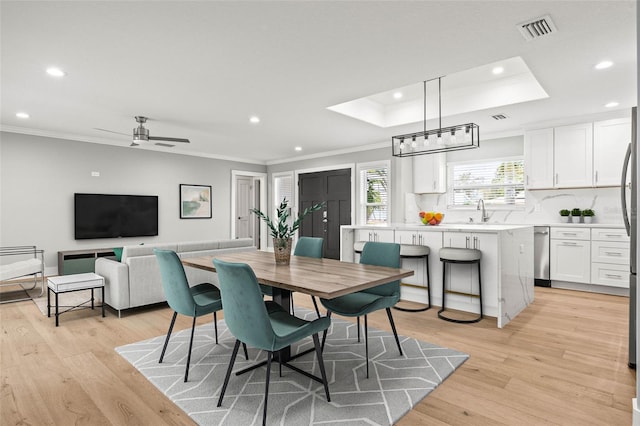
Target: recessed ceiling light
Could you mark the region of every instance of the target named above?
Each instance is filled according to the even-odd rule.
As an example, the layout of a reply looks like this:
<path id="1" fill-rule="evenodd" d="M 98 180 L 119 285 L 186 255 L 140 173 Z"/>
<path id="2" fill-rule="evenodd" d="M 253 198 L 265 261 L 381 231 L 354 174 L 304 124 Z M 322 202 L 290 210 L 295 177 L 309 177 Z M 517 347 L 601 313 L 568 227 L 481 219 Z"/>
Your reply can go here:
<path id="1" fill-rule="evenodd" d="M 613 62 L 609 61 L 602 61 L 595 65 L 594 69 L 600 70 L 608 68 L 612 66 L 613 64 Z"/>
<path id="2" fill-rule="evenodd" d="M 62 77 L 66 75 L 66 73 L 59 68 L 55 67 L 50 67 L 45 71 L 50 75 L 56 77 Z"/>
<path id="3" fill-rule="evenodd" d="M 254 124 L 256 124 L 260 122 L 260 118 L 256 116 L 251 116 L 249 119 L 250 122 Z"/>
<path id="4" fill-rule="evenodd" d="M 30 116 L 28 113 L 22 112 L 18 112 L 17 114 L 16 112 L 16 117 L 23 119 L 27 119 L 31 117 Z"/>
<path id="5" fill-rule="evenodd" d="M 298 152 L 302 150 L 302 148 L 298 146 L 293 149 L 296 149 L 294 150 Z"/>
<path id="6" fill-rule="evenodd" d="M 401 92 L 396 92 L 394 93 L 393 94 L 393 98 L 397 100 L 397 99 L 401 99 L 403 97 L 403 93 Z"/>
<path id="7" fill-rule="evenodd" d="M 612 101 L 614 102 L 610 102 L 606 104 L 605 103 L 605 107 L 609 108 L 618 106 L 619 104 L 618 102 Z"/>
<path id="8" fill-rule="evenodd" d="M 495 67 L 492 69 L 492 73 L 495 75 L 502 74 L 504 71 L 504 67 L 498 66 L 499 67 Z"/>

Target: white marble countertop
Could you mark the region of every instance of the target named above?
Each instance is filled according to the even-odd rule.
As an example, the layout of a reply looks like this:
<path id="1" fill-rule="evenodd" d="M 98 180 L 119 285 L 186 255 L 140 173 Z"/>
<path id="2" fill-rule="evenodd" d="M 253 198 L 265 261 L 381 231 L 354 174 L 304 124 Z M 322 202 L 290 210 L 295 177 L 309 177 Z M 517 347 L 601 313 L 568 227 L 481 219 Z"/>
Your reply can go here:
<path id="1" fill-rule="evenodd" d="M 578 223 L 547 223 L 525 224 L 499 223 L 490 222 L 486 223 L 468 223 L 470 222 L 450 223 L 445 221 L 440 224 L 432 226 L 419 223 L 410 224 L 408 223 L 402 223 L 387 225 L 343 225 L 348 228 L 371 229 L 411 230 L 430 231 L 454 231 L 493 232 L 517 229 L 536 226 L 565 227 L 588 228 L 605 228 L 624 229 L 624 224 L 614 224 L 594 223 L 590 224 Z"/>

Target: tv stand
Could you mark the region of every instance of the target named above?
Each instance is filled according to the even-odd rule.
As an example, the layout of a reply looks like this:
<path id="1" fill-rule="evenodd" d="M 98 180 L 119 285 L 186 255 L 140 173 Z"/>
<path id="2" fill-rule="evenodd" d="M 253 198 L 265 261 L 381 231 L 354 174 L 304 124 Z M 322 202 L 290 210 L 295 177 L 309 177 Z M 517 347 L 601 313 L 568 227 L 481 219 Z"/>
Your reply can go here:
<path id="1" fill-rule="evenodd" d="M 97 248 L 95 249 L 87 249 L 63 251 L 58 251 L 58 275 L 66 275 L 82 273 L 95 272 L 95 260 L 100 257 L 116 257 L 113 248 Z"/>

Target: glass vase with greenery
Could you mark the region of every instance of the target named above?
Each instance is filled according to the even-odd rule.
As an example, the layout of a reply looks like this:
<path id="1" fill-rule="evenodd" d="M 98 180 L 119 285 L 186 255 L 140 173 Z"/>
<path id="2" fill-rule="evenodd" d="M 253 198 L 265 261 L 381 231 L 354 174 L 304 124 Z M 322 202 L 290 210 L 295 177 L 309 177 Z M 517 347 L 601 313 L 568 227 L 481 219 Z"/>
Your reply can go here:
<path id="1" fill-rule="evenodd" d="M 273 238 L 274 253 L 277 264 L 284 264 L 288 265 L 290 260 L 291 246 L 292 239 L 296 232 L 299 228 L 303 219 L 308 215 L 323 208 L 325 203 L 319 203 L 305 209 L 302 213 L 298 214 L 297 218 L 291 223 L 291 209 L 288 205 L 288 201 L 285 196 L 276 211 L 277 218 L 275 222 L 266 214 L 257 209 L 250 210 L 263 220 L 270 230 L 270 234 Z"/>

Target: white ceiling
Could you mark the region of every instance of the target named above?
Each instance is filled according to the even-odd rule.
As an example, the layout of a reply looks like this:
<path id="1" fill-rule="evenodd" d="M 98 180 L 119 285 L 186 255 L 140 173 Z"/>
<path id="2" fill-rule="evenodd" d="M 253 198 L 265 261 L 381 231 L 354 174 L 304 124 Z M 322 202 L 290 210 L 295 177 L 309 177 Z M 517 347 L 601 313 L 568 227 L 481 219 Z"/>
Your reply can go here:
<path id="1" fill-rule="evenodd" d="M 624 111 L 636 104 L 636 1 L 381 1 L 198 2 L 140 1 L 110 2 L 4 1 L 0 3 L 1 23 L 1 130 L 129 147 L 130 137 L 96 130 L 100 128 L 130 134 L 135 125 L 134 115 L 148 116 L 150 135 L 189 138 L 192 144 L 172 148 L 142 147 L 126 149 L 150 149 L 268 164 L 335 151 L 390 145 L 392 135 L 422 130 L 421 125 L 411 124 L 382 128 L 326 109 L 331 106 L 514 57 L 522 58 L 549 98 L 468 112 L 443 118 L 443 126 L 472 122 L 479 124 L 481 138 L 518 133 L 523 129 L 562 118 L 581 117 L 609 112 L 603 104 L 616 100 Z M 527 43 L 515 25 L 548 14 L 556 25 L 558 32 Z M 49 77 L 44 70 L 55 64 L 68 73 L 62 80 Z M 602 59 L 613 60 L 614 66 L 600 72 L 592 67 Z M 26 120 L 15 117 L 17 111 L 27 111 L 31 117 Z M 261 117 L 258 125 L 248 123 L 252 114 Z M 490 116 L 504 113 L 509 119 L 497 121 Z"/>

